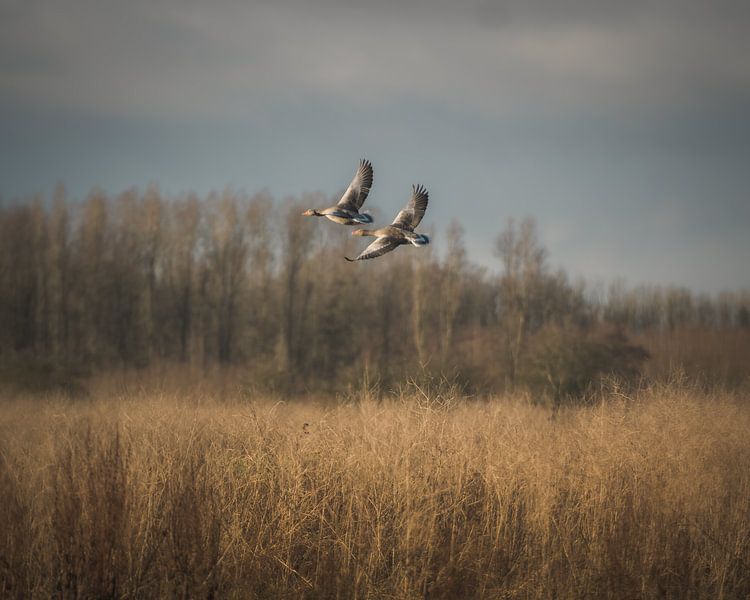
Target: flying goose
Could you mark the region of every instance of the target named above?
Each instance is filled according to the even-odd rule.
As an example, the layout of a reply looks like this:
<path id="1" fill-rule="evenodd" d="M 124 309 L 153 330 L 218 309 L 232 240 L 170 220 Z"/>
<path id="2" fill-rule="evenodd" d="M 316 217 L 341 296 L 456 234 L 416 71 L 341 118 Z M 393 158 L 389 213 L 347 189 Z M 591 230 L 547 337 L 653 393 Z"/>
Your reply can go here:
<path id="1" fill-rule="evenodd" d="M 304 212 L 303 216 L 323 216 L 334 222 L 345 225 L 368 224 L 374 222 L 370 214 L 364 214 L 359 211 L 369 193 L 373 180 L 373 169 L 371 163 L 365 159 L 361 159 L 356 174 L 343 196 L 335 206 L 323 209 L 309 209 Z"/>
<path id="2" fill-rule="evenodd" d="M 351 235 L 372 236 L 378 238 L 354 259 L 344 257 L 351 262 L 375 258 L 393 250 L 400 245 L 410 243 L 416 246 L 422 246 L 430 243 L 428 236 L 415 233 L 414 230 L 422 220 L 428 204 L 428 192 L 422 185 L 412 185 L 413 191 L 410 199 L 405 208 L 400 211 L 391 225 L 375 230 L 358 229 L 353 231 Z"/>

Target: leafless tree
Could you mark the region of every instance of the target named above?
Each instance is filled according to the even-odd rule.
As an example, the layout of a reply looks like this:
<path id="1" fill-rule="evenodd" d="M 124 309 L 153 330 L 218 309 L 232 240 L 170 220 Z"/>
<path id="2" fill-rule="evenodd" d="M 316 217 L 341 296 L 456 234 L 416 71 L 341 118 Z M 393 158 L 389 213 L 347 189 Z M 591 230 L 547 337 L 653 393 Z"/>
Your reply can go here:
<path id="1" fill-rule="evenodd" d="M 539 291 L 546 268 L 546 250 L 540 245 L 537 237 L 535 220 L 526 217 L 518 226 L 513 219 L 509 221 L 507 227 L 496 239 L 496 255 L 501 259 L 503 267 L 499 290 L 499 316 L 502 323 L 508 369 L 508 379 L 511 387 L 515 385 L 518 374 L 520 358 L 532 315 L 532 305 Z"/>

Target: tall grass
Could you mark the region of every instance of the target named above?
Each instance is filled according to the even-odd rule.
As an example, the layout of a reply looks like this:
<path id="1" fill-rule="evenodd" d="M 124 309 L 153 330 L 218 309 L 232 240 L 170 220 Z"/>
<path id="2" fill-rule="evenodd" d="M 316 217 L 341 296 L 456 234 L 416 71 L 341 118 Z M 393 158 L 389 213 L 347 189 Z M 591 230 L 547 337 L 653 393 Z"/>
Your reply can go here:
<path id="1" fill-rule="evenodd" d="M 333 405 L 231 399 L 219 402 L 207 396 L 136 393 L 102 394 L 78 403 L 21 398 L 6 402 L 0 410 L 0 596 L 24 598 L 219 598 L 582 598 L 736 598 L 750 595 L 750 406 L 739 398 L 672 385 L 646 390 L 630 398 L 611 391 L 598 405 L 551 414 L 519 397 L 480 402 L 443 402 L 418 393 L 380 402 L 369 398 Z"/>

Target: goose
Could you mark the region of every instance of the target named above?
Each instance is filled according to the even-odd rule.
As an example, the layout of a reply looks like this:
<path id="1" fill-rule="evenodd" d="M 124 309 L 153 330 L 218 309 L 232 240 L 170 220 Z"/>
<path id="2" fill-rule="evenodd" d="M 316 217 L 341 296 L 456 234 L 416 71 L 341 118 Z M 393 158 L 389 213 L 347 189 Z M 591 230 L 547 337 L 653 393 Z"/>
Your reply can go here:
<path id="1" fill-rule="evenodd" d="M 348 188 L 335 206 L 323 209 L 309 209 L 302 213 L 305 216 L 325 217 L 336 223 L 347 225 L 364 224 L 369 224 L 374 221 L 369 214 L 361 213 L 359 211 L 369 193 L 373 180 L 373 169 L 371 163 L 365 159 L 361 159 L 356 173 Z"/>
<path id="2" fill-rule="evenodd" d="M 428 192 L 422 185 L 413 185 L 411 197 L 406 206 L 400 211 L 391 225 L 375 230 L 356 229 L 351 235 L 364 236 L 373 236 L 377 238 L 363 251 L 354 259 L 345 257 L 348 262 L 376 258 L 393 250 L 400 245 L 411 243 L 416 246 L 423 246 L 430 243 L 428 236 L 413 232 L 422 220 L 428 204 Z"/>

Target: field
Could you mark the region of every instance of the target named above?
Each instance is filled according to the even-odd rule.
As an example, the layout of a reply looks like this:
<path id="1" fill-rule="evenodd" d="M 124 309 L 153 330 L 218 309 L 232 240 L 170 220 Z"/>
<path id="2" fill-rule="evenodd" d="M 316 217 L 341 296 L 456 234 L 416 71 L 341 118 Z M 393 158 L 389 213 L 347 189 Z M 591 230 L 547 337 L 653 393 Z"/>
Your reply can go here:
<path id="1" fill-rule="evenodd" d="M 627 394 L 609 388 L 593 406 L 565 409 L 554 416 L 522 395 L 480 400 L 462 399 L 414 387 L 378 400 L 365 393 L 340 402 L 283 402 L 230 391 L 220 395 L 127 388 L 95 391 L 87 401 L 19 396 L 6 399 L 0 410 L 0 596 L 24 598 L 139 598 L 143 597 L 238 598 L 741 598 L 750 595 L 750 404 L 745 394 L 707 391 L 679 382 Z"/>

